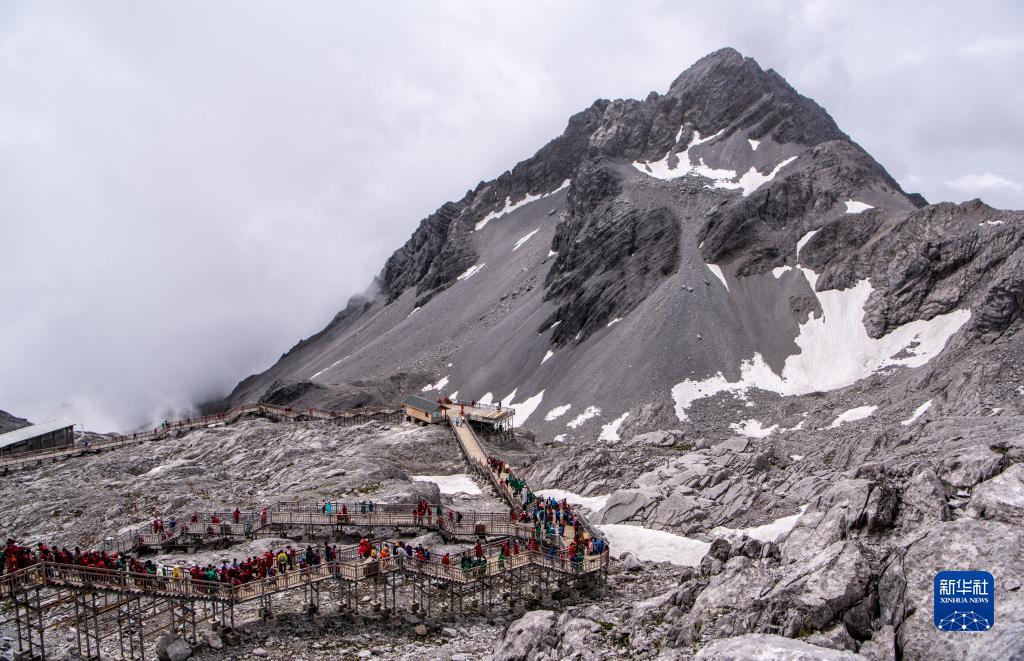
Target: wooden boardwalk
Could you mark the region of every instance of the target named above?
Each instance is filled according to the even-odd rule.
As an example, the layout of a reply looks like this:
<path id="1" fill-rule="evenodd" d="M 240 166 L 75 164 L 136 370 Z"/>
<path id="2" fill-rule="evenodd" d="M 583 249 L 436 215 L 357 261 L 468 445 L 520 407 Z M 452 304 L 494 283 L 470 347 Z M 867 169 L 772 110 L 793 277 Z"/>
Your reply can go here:
<path id="1" fill-rule="evenodd" d="M 159 426 L 150 432 L 127 434 L 92 442 L 88 446 L 78 443 L 71 447 L 30 453 L 20 453 L 0 458 L 1 475 L 7 473 L 10 468 L 110 450 L 165 438 L 178 432 L 231 423 L 246 415 L 261 415 L 296 420 L 300 419 L 329 421 L 342 425 L 360 424 L 374 420 L 400 420 L 402 409 L 397 407 L 375 407 L 336 412 L 311 408 L 297 409 L 266 404 L 237 406 L 224 413 L 176 421 Z"/>
<path id="2" fill-rule="evenodd" d="M 139 527 L 105 540 L 102 549 L 109 554 L 195 545 L 207 541 L 234 542 L 266 534 L 323 531 L 336 535 L 347 528 L 432 530 L 449 539 L 479 540 L 482 546 L 427 559 L 410 557 L 386 539 L 370 541 L 374 553 L 360 555 L 358 544 L 338 548 L 337 558 L 239 584 L 123 571 L 42 561 L 0 576 L 0 598 L 13 603 L 20 650 L 32 656 L 39 650 L 45 658 L 45 641 L 53 627 L 70 622 L 77 633 L 79 653 L 95 659 L 101 638 L 98 620 L 113 613 L 123 655 L 135 656 L 135 643 L 143 650 L 143 629 L 167 616 L 170 628 L 195 643 L 197 624 L 210 607 L 222 626 L 234 625 L 234 605 L 258 601 L 262 615 L 270 612 L 273 594 L 302 589 L 305 603 L 318 611 L 321 583 L 339 581 L 351 609 L 358 611 L 360 588 L 383 596 L 385 610 L 394 611 L 397 590 L 406 590 L 415 612 L 425 597 L 425 614 L 442 607 L 442 614 L 463 613 L 464 600 L 470 600 L 471 612 L 490 609 L 503 593 L 521 595 L 526 587 L 535 599 L 578 581 L 587 586 L 604 580 L 611 555 L 606 543 L 600 553 L 569 556 L 568 550 L 577 530 L 566 525 L 564 535 L 538 535 L 532 518 L 522 522 L 523 502 L 508 484 L 510 466 L 490 459 L 469 420 L 502 429 L 513 413 L 470 406 L 465 419 L 449 418 L 452 433 L 468 463 L 491 483 L 510 508 L 502 513 L 459 510 L 437 503 L 429 505 L 429 515 L 405 503 L 282 502 L 244 511 L 223 511 L 187 514 L 186 520 Z M 338 421 L 353 419 L 345 414 L 259 405 L 237 408 L 226 414 L 165 425 L 151 436 L 113 439 L 110 444 L 158 439 L 167 433 L 235 420 L 249 413 Z M 604 535 L 576 511 L 584 541 Z M 398 408 L 359 413 L 360 419 L 402 415 Z M 75 612 L 60 619 L 59 612 L 73 606 Z M 518 540 L 536 540 L 536 549 Z M 168 628 L 161 625 L 147 636 Z"/>

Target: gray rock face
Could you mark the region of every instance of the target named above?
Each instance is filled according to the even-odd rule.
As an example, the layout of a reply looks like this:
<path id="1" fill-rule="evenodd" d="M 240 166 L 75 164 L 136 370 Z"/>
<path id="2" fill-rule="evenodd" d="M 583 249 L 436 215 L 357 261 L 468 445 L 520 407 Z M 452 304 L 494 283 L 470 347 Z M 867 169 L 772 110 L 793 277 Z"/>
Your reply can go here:
<path id="1" fill-rule="evenodd" d="M 603 327 L 614 317 L 623 317 L 641 301 L 666 277 L 678 269 L 680 222 L 669 207 L 638 208 L 613 198 L 622 188 L 612 167 L 586 163 L 579 169 L 569 191 L 566 216 L 558 223 L 551 249 L 558 255 L 546 279 L 546 299 L 560 306 L 543 324 L 542 330 L 559 323 L 552 334 L 552 343 L 558 347 L 571 342 L 583 342 L 594 332 Z"/>
<path id="2" fill-rule="evenodd" d="M 759 634 L 750 634 L 732 638 L 716 640 L 699 651 L 694 659 L 713 661 L 743 661 L 754 658 L 770 661 L 816 661 L 820 660 L 839 661 L 853 661 L 866 658 L 858 654 L 822 647 L 802 641 L 775 635 Z"/>

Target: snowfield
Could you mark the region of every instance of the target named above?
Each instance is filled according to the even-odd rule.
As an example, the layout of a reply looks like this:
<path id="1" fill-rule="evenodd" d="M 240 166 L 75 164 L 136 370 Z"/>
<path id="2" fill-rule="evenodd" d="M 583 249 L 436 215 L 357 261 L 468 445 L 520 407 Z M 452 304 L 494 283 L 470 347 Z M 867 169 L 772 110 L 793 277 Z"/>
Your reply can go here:
<path id="1" fill-rule="evenodd" d="M 618 430 L 630 413 L 627 411 L 617 418 L 603 426 L 598 438 L 598 440 L 613 441 L 617 441 L 621 440 L 619 435 Z"/>
<path id="2" fill-rule="evenodd" d="M 761 422 L 755 419 L 749 419 L 736 423 L 730 424 L 730 428 L 738 434 L 744 436 L 754 438 L 765 438 L 770 435 L 778 429 L 778 425 L 774 424 L 769 427 L 765 428 Z"/>
<path id="3" fill-rule="evenodd" d="M 538 232 L 540 228 L 538 228 L 517 240 L 512 250 L 515 251 L 517 250 Z"/>
<path id="4" fill-rule="evenodd" d="M 439 391 L 445 387 L 449 382 L 449 377 L 445 376 L 440 379 L 436 384 L 429 384 L 421 389 L 421 392 Z"/>
<path id="5" fill-rule="evenodd" d="M 713 180 L 713 188 L 740 189 L 744 197 L 748 196 L 765 184 L 774 179 L 780 170 L 797 158 L 793 156 L 783 160 L 774 166 L 772 170 L 765 174 L 752 167 L 740 176 L 735 170 L 725 169 L 718 169 L 707 165 L 702 157 L 695 164 L 689 152 L 692 147 L 716 140 L 724 130 L 706 138 L 701 138 L 699 132 L 695 131 L 693 136 L 685 149 L 675 155 L 678 161 L 674 167 L 668 164 L 672 154 L 671 149 L 659 161 L 645 162 L 634 161 L 633 166 L 638 170 L 659 179 L 670 180 L 689 175 L 694 175 Z M 749 140 L 751 146 L 755 151 L 759 142 Z M 681 136 L 682 128 L 677 136 L 677 143 Z"/>
<path id="6" fill-rule="evenodd" d="M 725 537 L 730 539 L 742 537 L 744 535 L 762 542 L 776 542 L 793 529 L 807 507 L 803 505 L 798 513 L 777 519 L 766 524 L 748 528 L 736 529 L 718 526 L 710 531 L 709 535 Z"/>
<path id="7" fill-rule="evenodd" d="M 911 416 L 911 417 L 900 422 L 901 426 L 909 426 L 923 415 L 932 405 L 932 400 L 929 399 L 918 407 Z"/>
<path id="8" fill-rule="evenodd" d="M 520 403 L 512 403 L 516 390 L 507 398 L 509 408 L 515 408 L 515 423 L 518 427 L 524 425 L 526 421 L 535 411 L 540 405 L 543 399 L 544 390 L 540 390 L 542 391 Z"/>
<path id="9" fill-rule="evenodd" d="M 849 199 L 845 201 L 847 215 L 848 214 L 857 214 L 870 209 L 873 209 L 874 207 L 865 203 Z"/>
<path id="10" fill-rule="evenodd" d="M 798 259 L 801 250 L 811 239 L 817 232 L 819 230 L 811 230 L 801 237 L 798 241 L 796 247 L 796 255 Z"/>
<path id="11" fill-rule="evenodd" d="M 575 429 L 581 426 L 586 421 L 600 414 L 602 409 L 594 406 L 588 406 L 582 413 L 568 423 L 567 426 Z"/>
<path id="12" fill-rule="evenodd" d="M 712 264 L 706 264 L 709 270 L 720 280 L 727 290 L 729 290 L 729 287 L 722 270 L 718 265 Z"/>
<path id="13" fill-rule="evenodd" d="M 560 417 L 566 413 L 571 408 L 571 404 L 567 404 L 565 405 L 556 407 L 550 410 L 545 416 L 545 421 L 552 421 Z"/>
<path id="14" fill-rule="evenodd" d="M 688 421 L 687 410 L 695 400 L 727 392 L 742 396 L 748 389 L 755 388 L 784 395 L 799 395 L 845 387 L 883 368 L 893 366 L 920 367 L 940 353 L 948 340 L 971 318 L 970 310 L 955 310 L 927 321 L 917 320 L 897 328 L 879 339 L 870 338 L 862 322 L 864 306 L 873 290 L 868 280 L 862 280 L 856 286 L 842 291 L 834 290 L 815 292 L 824 314 L 813 315 L 800 327 L 795 341 L 801 352 L 787 357 L 781 374 L 776 374 L 765 362 L 760 353 L 741 363 L 739 380 L 731 381 L 720 372 L 706 379 L 684 380 L 671 389 L 679 421 Z M 818 274 L 799 266 L 813 291 Z"/>
<path id="15" fill-rule="evenodd" d="M 653 562 L 666 562 L 680 566 L 697 567 L 710 547 L 710 543 L 704 542 L 661 530 L 655 530 L 627 524 L 607 524 L 598 526 L 608 538 L 611 547 L 616 555 L 627 552 L 633 553 L 639 560 Z"/>
<path id="16" fill-rule="evenodd" d="M 457 280 L 467 280 L 481 270 L 485 265 L 485 263 L 480 263 L 480 264 L 469 267 L 464 273 L 457 277 Z"/>
<path id="17" fill-rule="evenodd" d="M 864 419 L 871 416 L 878 408 L 878 406 L 871 405 L 867 405 L 847 410 L 842 413 L 830 424 L 829 428 L 837 428 L 846 422 L 850 422 Z"/>
<path id="18" fill-rule="evenodd" d="M 554 194 L 568 187 L 570 183 L 570 179 L 566 179 L 558 188 L 548 193 L 538 195 L 528 194 L 521 200 L 513 204 L 510 197 L 506 197 L 505 206 L 500 210 L 491 212 L 486 216 L 475 224 L 475 231 L 482 230 L 491 220 L 495 220 L 516 210 L 525 206 L 530 203 Z"/>
<path id="19" fill-rule="evenodd" d="M 410 480 L 422 482 L 432 482 L 437 484 L 441 493 L 451 495 L 461 493 L 469 495 L 482 495 L 482 491 L 474 480 L 467 474 L 461 473 L 450 475 L 422 475 L 410 476 Z"/>

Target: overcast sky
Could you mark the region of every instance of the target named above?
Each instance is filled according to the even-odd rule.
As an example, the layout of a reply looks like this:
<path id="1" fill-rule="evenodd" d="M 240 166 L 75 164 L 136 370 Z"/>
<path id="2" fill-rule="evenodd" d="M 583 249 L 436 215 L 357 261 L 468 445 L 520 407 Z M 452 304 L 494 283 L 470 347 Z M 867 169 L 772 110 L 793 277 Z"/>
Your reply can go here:
<path id="1" fill-rule="evenodd" d="M 1024 208 L 1024 11 L 1019 3 L 706 2 L 392 2 L 386 3 L 126 2 L 0 3 L 0 408 L 39 422 L 63 414 L 92 430 L 125 430 L 182 409 L 202 398 L 224 394 L 242 377 L 265 368 L 298 340 L 321 329 L 352 294 L 360 292 L 427 213 L 529 156 L 563 130 L 568 117 L 600 98 L 644 97 L 650 90 L 665 91 L 674 77 L 706 52 L 728 45 L 780 72 L 800 91 L 816 100 L 906 187 L 934 201 L 981 198 L 1000 208 Z"/>

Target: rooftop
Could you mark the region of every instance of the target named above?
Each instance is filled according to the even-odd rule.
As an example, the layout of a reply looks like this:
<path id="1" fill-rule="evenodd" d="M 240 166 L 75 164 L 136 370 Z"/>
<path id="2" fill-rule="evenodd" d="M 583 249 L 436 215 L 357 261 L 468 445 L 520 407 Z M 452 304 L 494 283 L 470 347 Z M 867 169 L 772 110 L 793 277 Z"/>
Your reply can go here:
<path id="1" fill-rule="evenodd" d="M 432 413 L 441 409 L 441 406 L 435 401 L 414 395 L 410 395 L 402 400 L 402 404 L 428 413 Z"/>
<path id="2" fill-rule="evenodd" d="M 26 440 L 32 438 L 68 427 L 73 427 L 74 423 L 70 420 L 66 418 L 59 418 L 53 420 L 33 425 L 19 429 L 0 435 L 0 448 L 15 444 Z"/>

